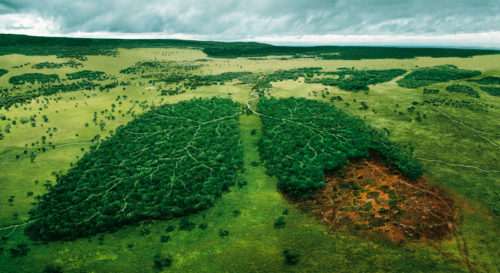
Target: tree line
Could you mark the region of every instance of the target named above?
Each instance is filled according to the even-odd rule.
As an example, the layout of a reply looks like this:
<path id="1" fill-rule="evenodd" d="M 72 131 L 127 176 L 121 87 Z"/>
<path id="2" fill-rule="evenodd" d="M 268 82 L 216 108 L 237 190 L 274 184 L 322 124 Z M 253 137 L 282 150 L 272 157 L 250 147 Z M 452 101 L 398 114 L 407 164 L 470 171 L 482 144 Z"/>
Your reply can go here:
<path id="1" fill-rule="evenodd" d="M 453 65 L 443 65 L 439 66 L 420 68 L 413 71 L 407 75 L 403 78 L 397 81 L 398 85 L 402 87 L 409 88 L 416 88 L 429 85 L 431 84 L 445 82 L 473 77 L 481 75 L 481 71 L 470 70 L 466 70 L 460 69 Z"/>

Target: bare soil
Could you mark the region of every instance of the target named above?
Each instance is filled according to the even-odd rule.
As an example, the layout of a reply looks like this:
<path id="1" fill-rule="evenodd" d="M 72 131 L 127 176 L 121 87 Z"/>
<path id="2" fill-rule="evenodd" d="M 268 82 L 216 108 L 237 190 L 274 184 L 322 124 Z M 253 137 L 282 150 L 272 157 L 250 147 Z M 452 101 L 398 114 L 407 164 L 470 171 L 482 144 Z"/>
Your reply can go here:
<path id="1" fill-rule="evenodd" d="M 348 164 L 343 170 L 325 174 L 326 186 L 314 199 L 300 202 L 299 206 L 317 215 L 333 229 L 344 227 L 361 235 L 373 235 L 380 234 L 395 242 L 401 242 L 409 239 L 414 240 L 436 240 L 449 236 L 455 230 L 456 224 L 455 212 L 451 201 L 443 195 L 442 191 L 435 187 L 428 185 L 423 178 L 413 181 L 406 178 L 394 168 L 387 166 L 382 157 L 372 156 L 370 160 L 366 159 Z"/>

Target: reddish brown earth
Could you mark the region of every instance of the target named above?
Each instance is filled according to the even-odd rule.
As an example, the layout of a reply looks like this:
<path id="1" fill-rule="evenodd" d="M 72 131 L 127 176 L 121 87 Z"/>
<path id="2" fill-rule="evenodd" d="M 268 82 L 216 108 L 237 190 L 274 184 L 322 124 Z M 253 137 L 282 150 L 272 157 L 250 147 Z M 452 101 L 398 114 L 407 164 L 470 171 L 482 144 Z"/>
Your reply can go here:
<path id="1" fill-rule="evenodd" d="M 333 229 L 345 227 L 361 235 L 371 235 L 380 234 L 395 242 L 401 242 L 408 239 L 419 240 L 434 240 L 443 238 L 451 234 L 455 228 L 455 213 L 451 201 L 445 197 L 440 190 L 427 184 L 425 180 L 410 181 L 396 170 L 387 166 L 382 158 L 373 157 L 369 160 L 363 160 L 347 165 L 343 170 L 343 175 L 338 172 L 326 175 L 326 186 L 314 199 L 300 202 L 299 206 L 317 215 Z"/>

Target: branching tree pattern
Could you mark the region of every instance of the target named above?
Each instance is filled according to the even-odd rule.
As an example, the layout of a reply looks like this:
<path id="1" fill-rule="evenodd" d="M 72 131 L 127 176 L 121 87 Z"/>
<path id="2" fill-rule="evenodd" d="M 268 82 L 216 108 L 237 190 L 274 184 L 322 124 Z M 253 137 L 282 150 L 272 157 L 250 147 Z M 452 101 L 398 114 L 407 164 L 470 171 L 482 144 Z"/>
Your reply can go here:
<path id="1" fill-rule="evenodd" d="M 41 197 L 35 209 L 31 210 L 31 222 L 25 232 L 33 238 L 44 240 L 58 240 L 75 238 L 113 229 L 145 219 L 166 219 L 189 214 L 208 207 L 236 180 L 237 172 L 242 165 L 242 149 L 239 143 L 239 133 L 236 121 L 239 115 L 239 105 L 228 99 L 211 98 L 213 99 L 196 99 L 172 105 L 165 105 L 154 109 L 118 129 L 115 135 L 87 154 L 65 175 L 57 176 L 57 184 L 49 189 L 49 192 Z"/>
<path id="2" fill-rule="evenodd" d="M 391 142 L 380 133 L 369 127 L 360 119 L 350 116 L 330 105 L 316 101 L 299 98 L 292 98 L 280 99 L 262 97 L 259 102 L 258 106 L 261 113 L 263 125 L 263 135 L 259 143 L 259 149 L 269 173 L 277 176 L 279 180 L 278 187 L 285 193 L 294 198 L 303 199 L 311 197 L 315 192 L 324 186 L 324 172 L 341 168 L 350 160 L 368 157 L 373 150 L 381 152 L 386 158 L 388 164 L 395 165 L 407 176 L 413 179 L 419 177 L 423 171 L 421 165 L 407 154 L 401 147 Z"/>

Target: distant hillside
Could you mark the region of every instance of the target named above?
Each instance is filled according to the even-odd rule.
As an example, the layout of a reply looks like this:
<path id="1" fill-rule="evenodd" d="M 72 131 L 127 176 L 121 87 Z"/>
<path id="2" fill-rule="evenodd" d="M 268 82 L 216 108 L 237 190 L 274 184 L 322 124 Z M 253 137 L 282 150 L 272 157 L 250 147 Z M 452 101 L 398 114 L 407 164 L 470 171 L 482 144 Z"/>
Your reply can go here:
<path id="1" fill-rule="evenodd" d="M 325 59 L 339 59 L 350 60 L 387 58 L 404 59 L 419 57 L 470 57 L 479 55 L 500 54 L 498 50 L 462 49 L 430 48 L 373 47 L 349 46 L 327 46 L 305 47 L 279 46 L 253 42 L 224 42 L 202 41 L 167 39 L 104 39 L 49 37 L 42 37 L 8 34 L 0 34 L 0 55 L 14 54 L 35 55 L 56 55 L 60 57 L 83 58 L 88 55 L 115 55 L 118 48 L 149 48 L 164 47 L 199 48 L 210 57 L 221 58 L 254 57 L 262 57 L 271 55 L 301 57 L 311 57 Z"/>

